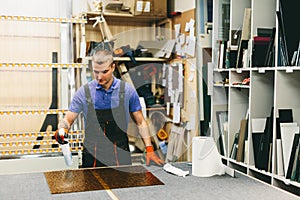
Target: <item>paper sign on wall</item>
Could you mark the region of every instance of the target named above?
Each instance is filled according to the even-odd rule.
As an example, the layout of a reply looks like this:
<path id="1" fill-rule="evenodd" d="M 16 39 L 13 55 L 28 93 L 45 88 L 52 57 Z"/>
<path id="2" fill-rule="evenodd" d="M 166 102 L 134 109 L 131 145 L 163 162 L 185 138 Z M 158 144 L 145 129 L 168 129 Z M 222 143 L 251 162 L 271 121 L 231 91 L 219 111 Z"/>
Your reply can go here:
<path id="1" fill-rule="evenodd" d="M 173 106 L 174 111 L 173 118 L 173 123 L 179 123 L 180 121 L 180 107 L 179 103 L 174 103 Z"/>
<path id="2" fill-rule="evenodd" d="M 137 1 L 136 4 L 136 11 L 141 12 L 143 11 L 143 1 Z"/>
<path id="3" fill-rule="evenodd" d="M 151 5 L 150 1 L 145 1 L 147 2 L 143 1 L 137 1 L 136 4 L 136 11 L 139 12 L 149 12 L 151 11 L 150 7 Z"/>
<path id="4" fill-rule="evenodd" d="M 150 2 L 148 0 L 145 4 L 144 12 L 150 12 Z"/>

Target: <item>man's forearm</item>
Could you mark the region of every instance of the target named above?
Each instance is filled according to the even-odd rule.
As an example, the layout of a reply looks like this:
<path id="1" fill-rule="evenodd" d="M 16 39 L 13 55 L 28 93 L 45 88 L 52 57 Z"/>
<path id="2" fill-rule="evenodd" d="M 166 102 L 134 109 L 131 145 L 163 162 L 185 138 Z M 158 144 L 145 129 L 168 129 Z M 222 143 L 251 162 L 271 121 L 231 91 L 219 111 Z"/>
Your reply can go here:
<path id="1" fill-rule="evenodd" d="M 58 129 L 63 128 L 67 129 L 68 131 L 76 118 L 77 118 L 78 114 L 79 113 L 76 113 L 68 111 L 64 117 L 65 118 L 61 119 L 58 125 Z"/>
<path id="2" fill-rule="evenodd" d="M 64 119 L 61 119 L 58 125 L 58 129 L 63 128 L 67 129 L 68 131 L 70 127 L 70 126 L 68 122 Z"/>
<path id="3" fill-rule="evenodd" d="M 144 142 L 145 146 L 149 146 L 153 145 L 151 143 L 151 137 L 148 125 L 147 123 L 144 123 L 140 125 L 139 124 L 138 129 L 139 133 L 141 136 Z"/>

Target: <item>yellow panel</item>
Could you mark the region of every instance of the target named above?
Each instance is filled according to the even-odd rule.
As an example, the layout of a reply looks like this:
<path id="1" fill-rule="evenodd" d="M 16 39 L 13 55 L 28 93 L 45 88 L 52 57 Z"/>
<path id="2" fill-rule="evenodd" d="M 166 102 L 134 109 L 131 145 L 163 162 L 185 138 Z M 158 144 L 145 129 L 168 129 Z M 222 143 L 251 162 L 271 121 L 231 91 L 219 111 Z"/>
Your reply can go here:
<path id="1" fill-rule="evenodd" d="M 29 68 L 23 68 L 14 67 L 10 68 L 0 68 L 0 110 L 4 111 L 7 110 L 11 111 L 16 110 L 20 110 L 24 111 L 28 110 L 45 109 L 49 109 L 52 97 L 52 74 L 51 69 Z M 14 115 L 1 115 L 0 126 L 0 132 L 39 131 L 44 120 L 46 116 L 45 114 L 25 115 L 27 114 L 18 114 Z"/>
<path id="2" fill-rule="evenodd" d="M 1 63 L 6 62 L 52 62 L 52 52 L 54 51 L 59 52 L 60 48 L 60 33 L 59 24 L 47 23 L 28 22 L 12 21 L 0 21 L 0 26 L 6 28 L 0 29 L 0 39 L 1 43 L 0 50 L 0 59 Z"/>

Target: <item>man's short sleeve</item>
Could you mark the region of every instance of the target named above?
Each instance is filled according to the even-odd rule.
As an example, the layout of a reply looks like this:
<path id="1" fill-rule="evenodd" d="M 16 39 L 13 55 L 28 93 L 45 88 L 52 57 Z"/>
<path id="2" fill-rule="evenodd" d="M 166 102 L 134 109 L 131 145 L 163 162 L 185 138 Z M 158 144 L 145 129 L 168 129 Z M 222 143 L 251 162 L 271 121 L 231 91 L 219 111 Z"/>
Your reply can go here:
<path id="1" fill-rule="evenodd" d="M 142 109 L 140 102 L 139 97 L 136 91 L 131 85 L 127 84 L 129 86 L 128 89 L 128 94 L 130 94 L 129 105 L 129 112 L 135 112 Z"/>
<path id="2" fill-rule="evenodd" d="M 82 112 L 84 108 L 83 109 L 84 105 L 85 97 L 84 88 L 82 87 L 77 90 L 73 98 L 69 107 L 69 111 L 73 112 L 78 113 Z"/>

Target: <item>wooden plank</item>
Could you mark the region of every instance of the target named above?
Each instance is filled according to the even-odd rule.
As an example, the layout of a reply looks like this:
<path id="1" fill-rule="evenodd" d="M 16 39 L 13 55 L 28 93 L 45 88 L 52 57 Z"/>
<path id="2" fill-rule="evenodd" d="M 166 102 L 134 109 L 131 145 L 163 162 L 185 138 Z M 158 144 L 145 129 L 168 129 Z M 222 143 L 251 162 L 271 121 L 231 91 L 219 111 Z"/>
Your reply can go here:
<path id="1" fill-rule="evenodd" d="M 198 104 L 199 102 L 197 94 L 197 73 L 195 68 L 196 64 L 196 59 L 188 59 L 184 64 L 184 77 L 188 77 L 184 79 L 184 104 L 183 108 L 181 112 L 183 121 L 188 121 L 191 129 L 188 133 L 189 137 L 186 138 L 187 144 L 188 145 L 185 154 L 185 160 L 187 161 L 191 161 L 192 155 L 192 148 L 190 148 L 192 143 L 192 138 L 196 136 L 200 135 L 199 130 L 199 125 L 200 127 L 199 121 Z"/>
<path id="2" fill-rule="evenodd" d="M 176 15 L 178 16 L 173 17 L 173 22 L 174 26 L 176 24 L 180 24 L 181 26 L 180 33 L 182 33 L 188 35 L 190 34 L 184 31 L 186 24 L 186 23 L 190 21 L 190 19 L 194 19 L 195 21 L 195 9 L 192 9 L 181 13 L 181 15 Z M 196 33 L 197 32 L 193 33 L 196 34 Z M 173 28 L 174 30 L 174 27 Z"/>

